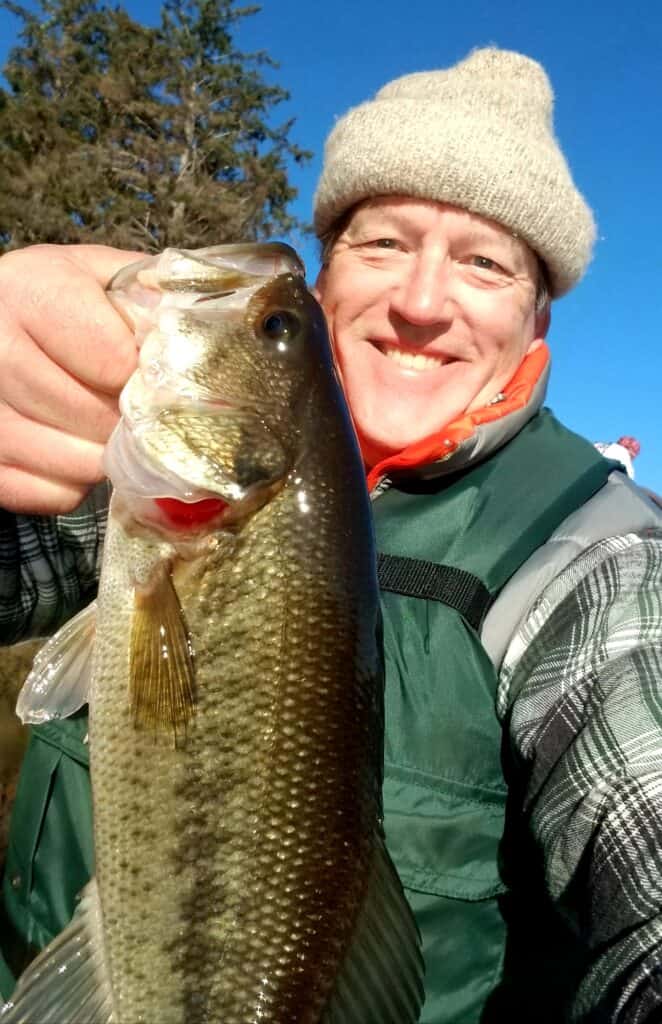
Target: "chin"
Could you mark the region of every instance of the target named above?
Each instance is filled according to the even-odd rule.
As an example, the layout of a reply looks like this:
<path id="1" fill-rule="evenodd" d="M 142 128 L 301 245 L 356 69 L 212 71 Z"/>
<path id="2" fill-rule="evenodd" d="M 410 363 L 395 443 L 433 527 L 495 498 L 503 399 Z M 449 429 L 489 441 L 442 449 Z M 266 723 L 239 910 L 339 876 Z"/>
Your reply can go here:
<path id="1" fill-rule="evenodd" d="M 460 414 L 451 413 L 441 421 L 437 416 L 432 420 L 425 422 L 413 411 L 406 424 L 401 423 L 390 426 L 381 430 L 375 431 L 374 427 L 370 430 L 363 432 L 359 428 L 359 432 L 364 439 L 366 446 L 383 453 L 379 458 L 385 458 L 399 453 L 403 450 L 434 436 L 442 431 L 445 425 Z"/>
<path id="2" fill-rule="evenodd" d="M 358 434 L 360 445 L 366 465 L 371 467 L 385 459 L 398 454 L 404 450 L 432 435 L 430 434 L 401 435 L 402 440 L 397 442 L 390 438 L 386 441 L 383 437 L 367 436 L 358 429 Z"/>

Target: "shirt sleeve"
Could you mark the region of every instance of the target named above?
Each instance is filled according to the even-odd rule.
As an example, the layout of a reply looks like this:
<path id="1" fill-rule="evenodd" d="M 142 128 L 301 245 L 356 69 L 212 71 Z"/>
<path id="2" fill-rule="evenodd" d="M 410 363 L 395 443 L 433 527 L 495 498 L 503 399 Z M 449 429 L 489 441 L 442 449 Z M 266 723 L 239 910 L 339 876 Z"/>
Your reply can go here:
<path id="1" fill-rule="evenodd" d="M 105 482 L 94 489 L 74 513 L 53 517 L 18 515 L 0 509 L 0 644 L 8 645 L 27 638 L 50 635 L 64 622 L 95 597 L 98 580 L 109 498 L 109 485 Z"/>
<path id="2" fill-rule="evenodd" d="M 568 566 L 544 591 L 509 646 L 500 675 L 498 710 L 508 728 L 520 799 L 520 820 L 541 859 L 546 894 L 575 936 L 582 956 L 581 979 L 571 997 L 567 1015 L 569 1021 L 639 1024 L 662 1020 L 662 530 L 601 541 Z"/>

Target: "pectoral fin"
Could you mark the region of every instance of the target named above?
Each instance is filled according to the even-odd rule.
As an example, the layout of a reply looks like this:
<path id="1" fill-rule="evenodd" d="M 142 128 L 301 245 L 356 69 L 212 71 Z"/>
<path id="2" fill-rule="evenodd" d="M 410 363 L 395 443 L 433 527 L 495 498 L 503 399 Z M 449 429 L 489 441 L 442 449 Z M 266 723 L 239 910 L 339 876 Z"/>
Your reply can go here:
<path id="1" fill-rule="evenodd" d="M 176 737 L 193 715 L 195 702 L 193 656 L 189 635 L 168 567 L 161 564 L 146 587 L 136 587 L 130 645 L 130 703 L 135 724 L 158 731 L 173 731 Z"/>
<path id="2" fill-rule="evenodd" d="M 11 999 L 0 1010 L 0 1024 L 79 1024 L 84 1021 L 100 1024 L 110 1024 L 113 1012 L 111 988 L 107 968 L 104 960 L 99 900 L 96 883 L 93 879 L 85 888 L 73 919 L 66 929 L 47 946 L 29 966 L 19 980 Z"/>
<path id="3" fill-rule="evenodd" d="M 418 1021 L 424 997 L 423 988 L 424 967 L 420 947 L 420 935 L 396 872 L 380 836 L 376 836 L 376 843 L 372 872 L 363 906 L 358 919 L 352 942 L 347 952 L 333 992 L 322 1017 L 322 1024 L 414 1024 Z"/>
<path id="4" fill-rule="evenodd" d="M 87 702 L 91 680 L 91 670 L 96 628 L 96 602 L 92 602 L 69 621 L 47 641 L 34 658 L 33 665 L 18 697 L 16 712 L 25 724 L 36 724 L 71 715 Z"/>

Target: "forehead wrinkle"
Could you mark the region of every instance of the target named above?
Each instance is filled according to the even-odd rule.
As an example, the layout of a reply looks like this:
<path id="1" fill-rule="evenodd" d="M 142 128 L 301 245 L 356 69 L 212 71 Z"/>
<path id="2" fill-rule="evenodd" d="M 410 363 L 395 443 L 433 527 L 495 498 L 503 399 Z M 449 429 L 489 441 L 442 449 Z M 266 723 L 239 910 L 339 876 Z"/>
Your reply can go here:
<path id="1" fill-rule="evenodd" d="M 360 202 L 351 210 L 345 230 L 351 227 L 368 215 L 377 223 L 390 224 L 403 230 L 412 228 L 417 229 L 417 225 L 412 222 L 412 208 L 415 217 L 416 208 L 429 208 L 437 211 L 452 210 L 456 211 L 460 209 L 443 203 L 414 197 L 394 195 L 381 195 L 371 197 Z"/>
<path id="2" fill-rule="evenodd" d="M 354 230 L 359 230 L 368 223 L 373 227 L 393 227 L 403 230 L 409 226 L 406 217 L 399 215 L 397 211 L 384 209 L 377 206 L 371 207 L 365 206 L 358 209 L 350 219 L 344 230 L 343 234 L 350 233 Z"/>

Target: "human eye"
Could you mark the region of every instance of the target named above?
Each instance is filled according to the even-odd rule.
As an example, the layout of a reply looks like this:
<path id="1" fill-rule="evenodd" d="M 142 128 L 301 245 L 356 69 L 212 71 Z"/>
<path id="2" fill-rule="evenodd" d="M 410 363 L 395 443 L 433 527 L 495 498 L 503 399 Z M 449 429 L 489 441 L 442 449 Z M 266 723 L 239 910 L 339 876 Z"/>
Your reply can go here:
<path id="1" fill-rule="evenodd" d="M 376 232 L 366 234 L 361 238 L 356 240 L 356 250 L 366 262 L 376 265 L 390 265 L 408 252 L 408 248 L 401 238 L 391 235 L 383 235 Z"/>
<path id="2" fill-rule="evenodd" d="M 468 258 L 468 263 L 472 266 L 482 270 L 506 274 L 507 272 L 505 268 L 494 259 L 478 254 L 473 254 Z"/>
<path id="3" fill-rule="evenodd" d="M 368 236 L 360 241 L 360 244 L 368 248 L 373 248 L 390 250 L 394 250 L 400 248 L 400 242 L 395 238 L 386 236 L 386 237 L 375 236 L 375 237 Z"/>

